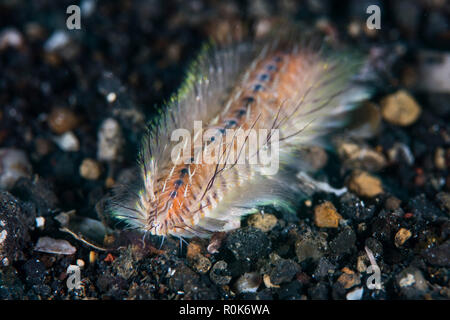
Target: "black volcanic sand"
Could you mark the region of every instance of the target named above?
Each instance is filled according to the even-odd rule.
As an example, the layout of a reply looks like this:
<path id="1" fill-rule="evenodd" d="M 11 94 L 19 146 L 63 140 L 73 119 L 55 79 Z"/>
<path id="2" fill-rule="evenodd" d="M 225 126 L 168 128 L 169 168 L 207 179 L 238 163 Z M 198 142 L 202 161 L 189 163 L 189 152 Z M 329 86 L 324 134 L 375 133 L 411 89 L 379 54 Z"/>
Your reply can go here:
<path id="1" fill-rule="evenodd" d="M 363 28 L 352 30 L 349 21 L 366 21 L 366 1 L 333 2 L 324 0 L 303 2 L 285 1 L 275 4 L 271 1 L 125 1 L 117 2 L 84 0 L 80 30 L 67 31 L 65 24 L 66 9 L 73 1 L 8 1 L 0 3 L 0 150 L 13 147 L 25 151 L 33 175 L 18 180 L 0 195 L 0 253 L 0 286 L 0 299 L 343 299 L 358 295 L 358 289 L 363 288 L 362 299 L 449 299 L 450 216 L 450 92 L 437 93 L 415 89 L 425 78 L 417 76 L 418 53 L 431 49 L 442 55 L 449 49 L 449 7 L 438 1 L 399 1 L 395 6 L 379 1 L 368 1 L 382 5 L 382 29 L 374 34 Z M 183 80 L 188 63 L 211 36 L 224 37 L 231 32 L 246 35 L 262 34 L 273 25 L 285 21 L 302 21 L 324 33 L 333 41 L 366 50 L 383 48 L 387 53 L 383 60 L 388 66 L 372 100 L 377 107 L 384 97 L 401 89 L 413 96 L 422 111 L 417 121 L 406 127 L 382 121 L 379 133 L 364 142 L 368 148 L 386 158 L 394 145 L 404 145 L 410 154 L 404 152 L 371 173 L 382 181 L 383 193 L 373 197 L 349 193 L 339 196 L 323 192 L 316 193 L 303 203 L 297 215 L 290 215 L 267 208 L 265 212 L 276 216 L 276 225 L 269 231 L 261 231 L 245 218 L 241 228 L 225 235 L 215 235 L 215 252 L 207 240 L 193 239 L 189 245 L 168 237 L 160 248 L 161 239 L 123 230 L 121 225 L 105 216 L 104 205 L 114 182 L 123 182 L 134 164 L 145 124 Z M 92 180 L 81 177 L 79 168 L 85 158 L 97 159 L 99 126 L 108 118 L 114 118 L 120 125 L 125 143 L 113 160 L 97 160 L 102 169 Z M 107 251 L 96 249 L 61 230 L 61 223 L 54 217 L 73 210 L 76 216 L 102 220 L 115 230 L 96 245 L 111 248 Z M 341 188 L 348 181 L 350 173 L 362 167 L 371 172 L 371 165 L 363 162 L 344 164 L 341 157 L 329 151 L 327 165 L 316 174 L 317 179 Z M 329 200 L 343 218 L 338 228 L 319 228 L 314 219 L 314 207 Z M 45 236 L 68 241 L 76 250 L 75 254 L 65 255 L 34 251 L 38 239 Z M 369 249 L 381 271 L 382 289 L 371 290 L 365 285 L 370 275 L 364 268 L 370 265 L 365 248 Z M 66 284 L 68 265 L 81 264 L 81 288 L 69 291 Z M 74 134 L 79 143 L 73 151 L 64 150 L 54 139 L 68 130 Z M 67 41 L 54 49 L 50 40 L 59 31 L 68 33 Z M 412 235 L 404 243 L 395 245 L 400 229 Z M 36 216 L 45 218 L 44 228 L 36 227 Z M 58 112 L 68 112 L 69 116 L 58 122 Z M 351 37 L 349 29 L 360 34 Z M 0 168 L 0 176 L 8 169 Z"/>

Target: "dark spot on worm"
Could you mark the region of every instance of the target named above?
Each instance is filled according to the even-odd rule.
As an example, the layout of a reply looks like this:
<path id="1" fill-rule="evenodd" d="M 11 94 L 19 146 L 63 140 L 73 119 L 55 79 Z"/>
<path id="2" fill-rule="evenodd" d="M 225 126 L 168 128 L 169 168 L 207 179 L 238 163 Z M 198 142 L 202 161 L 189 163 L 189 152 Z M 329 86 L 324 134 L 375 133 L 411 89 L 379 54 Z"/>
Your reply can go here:
<path id="1" fill-rule="evenodd" d="M 283 59 L 279 56 L 275 56 L 273 60 L 276 62 L 281 62 L 282 60 Z"/>
<path id="2" fill-rule="evenodd" d="M 260 81 L 267 81 L 269 79 L 269 75 L 267 74 L 261 74 L 259 77 Z"/>
<path id="3" fill-rule="evenodd" d="M 274 65 L 271 64 L 267 66 L 267 70 L 270 71 L 274 71 L 278 68 Z"/>
<path id="4" fill-rule="evenodd" d="M 182 170 L 181 168 L 180 175 L 182 177 L 183 177 L 188 173 L 188 169 L 187 168 L 183 168 Z"/>
<path id="5" fill-rule="evenodd" d="M 227 123 L 225 127 L 228 128 L 235 126 L 237 123 L 235 120 L 231 120 L 227 121 Z"/>
<path id="6" fill-rule="evenodd" d="M 214 136 L 210 138 L 210 141 L 213 142 L 215 141 L 215 137 Z"/>
<path id="7" fill-rule="evenodd" d="M 237 115 L 239 118 L 246 114 L 247 112 L 247 110 L 245 109 L 241 109 L 237 110 Z"/>
<path id="8" fill-rule="evenodd" d="M 177 188 L 181 186 L 183 184 L 183 180 L 179 179 L 174 182 L 174 186 Z"/>
<path id="9" fill-rule="evenodd" d="M 253 89 L 254 92 L 262 91 L 264 88 L 261 84 L 256 84 Z"/>
<path id="10" fill-rule="evenodd" d="M 177 191 L 172 191 L 170 194 L 170 196 L 172 199 L 176 197 L 177 195 Z"/>
<path id="11" fill-rule="evenodd" d="M 223 128 L 221 128 L 217 130 L 223 135 L 224 133 L 225 135 L 226 130 Z"/>
<path id="12" fill-rule="evenodd" d="M 249 96 L 250 97 L 245 97 L 244 100 L 246 104 L 247 105 L 254 102 L 255 99 L 253 97 Z"/>

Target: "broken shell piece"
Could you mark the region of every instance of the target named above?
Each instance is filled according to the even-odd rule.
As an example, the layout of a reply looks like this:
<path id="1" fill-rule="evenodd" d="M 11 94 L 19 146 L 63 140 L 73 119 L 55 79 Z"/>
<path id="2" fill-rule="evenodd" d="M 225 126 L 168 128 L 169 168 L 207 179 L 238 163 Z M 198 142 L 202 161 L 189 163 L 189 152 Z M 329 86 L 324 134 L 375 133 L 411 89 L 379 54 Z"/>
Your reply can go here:
<path id="1" fill-rule="evenodd" d="M 364 288 L 363 287 L 359 287 L 348 293 L 347 292 L 346 299 L 349 300 L 361 300 L 364 292 Z"/>
<path id="2" fill-rule="evenodd" d="M 42 237 L 40 238 L 39 238 L 37 243 L 34 249 L 35 251 L 56 254 L 71 255 L 75 253 L 76 252 L 76 248 L 71 245 L 68 241 L 60 239 L 55 239 L 48 237 Z"/>
<path id="3" fill-rule="evenodd" d="M 54 137 L 54 141 L 58 146 L 61 150 L 68 152 L 75 152 L 79 151 L 80 147 L 80 143 L 78 139 L 74 133 L 70 131 L 69 131 L 59 136 Z"/>
<path id="4" fill-rule="evenodd" d="M 37 228 L 42 229 L 44 228 L 45 224 L 45 218 L 41 216 L 37 217 L 36 217 L 35 221 L 36 225 Z"/>
<path id="5" fill-rule="evenodd" d="M 24 151 L 18 149 L 10 148 L 0 148 L 0 189 L 4 189 L 8 190 L 12 188 L 16 182 L 22 177 L 26 177 L 30 176 L 32 172 L 32 168 L 27 156 Z"/>

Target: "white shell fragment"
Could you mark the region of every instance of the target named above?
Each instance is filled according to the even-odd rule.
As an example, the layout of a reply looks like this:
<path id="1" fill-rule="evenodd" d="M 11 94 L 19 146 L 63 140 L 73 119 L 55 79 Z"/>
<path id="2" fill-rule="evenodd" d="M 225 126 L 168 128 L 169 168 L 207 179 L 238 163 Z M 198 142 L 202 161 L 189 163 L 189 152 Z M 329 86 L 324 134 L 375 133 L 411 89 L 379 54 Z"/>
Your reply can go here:
<path id="1" fill-rule="evenodd" d="M 44 49 L 49 52 L 51 52 L 59 49 L 65 46 L 69 43 L 70 39 L 68 35 L 65 31 L 59 30 L 53 33 L 44 44 Z"/>
<path id="2" fill-rule="evenodd" d="M 54 138 L 55 143 L 64 151 L 69 152 L 75 152 L 79 151 L 80 145 L 79 141 L 75 134 L 70 131 Z"/>
<path id="3" fill-rule="evenodd" d="M 363 287 L 359 287 L 361 288 L 357 288 L 352 291 L 348 293 L 347 292 L 346 299 L 349 300 L 361 300 L 363 295 L 364 290 Z"/>
<path id="4" fill-rule="evenodd" d="M 71 245 L 68 241 L 60 239 L 55 239 L 48 237 L 40 237 L 34 249 L 35 251 L 56 254 L 71 255 L 75 253 L 76 252 L 76 248 Z"/>
<path id="5" fill-rule="evenodd" d="M 97 156 L 98 160 L 103 161 L 113 161 L 118 159 L 124 142 L 121 128 L 119 124 L 116 120 L 112 118 L 107 118 L 101 125 L 100 129 L 98 133 L 98 149 Z"/>
<path id="6" fill-rule="evenodd" d="M 36 227 L 39 228 L 43 228 L 45 225 L 45 218 L 41 216 L 40 217 L 36 217 L 35 221 L 36 223 Z"/>
<path id="7" fill-rule="evenodd" d="M 27 156 L 24 151 L 18 149 L 10 148 L 0 148 L 0 189 L 5 189 L 7 190 L 11 189 L 19 178 L 29 176 L 32 172 L 32 168 Z"/>

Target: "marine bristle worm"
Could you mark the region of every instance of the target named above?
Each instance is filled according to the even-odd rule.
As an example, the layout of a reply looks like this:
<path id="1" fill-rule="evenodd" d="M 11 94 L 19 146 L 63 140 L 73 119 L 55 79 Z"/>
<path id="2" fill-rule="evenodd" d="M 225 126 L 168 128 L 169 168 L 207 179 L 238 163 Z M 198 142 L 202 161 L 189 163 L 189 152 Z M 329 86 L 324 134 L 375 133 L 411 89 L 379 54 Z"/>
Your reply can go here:
<path id="1" fill-rule="evenodd" d="M 362 58 L 354 54 L 330 52 L 309 43 L 296 41 L 295 37 L 288 40 L 269 40 L 264 43 L 242 43 L 222 48 L 210 46 L 204 50 L 192 66 L 184 84 L 160 115 L 158 122 L 152 125 L 143 141 L 139 158 L 140 172 L 136 188 L 122 191 L 112 210 L 116 217 L 124 219 L 130 226 L 155 235 L 186 237 L 198 236 L 206 237 L 217 231 L 226 231 L 239 227 L 241 216 L 255 212 L 259 206 L 274 205 L 283 210 L 294 211 L 294 207 L 302 193 L 294 174 L 302 169 L 302 162 L 298 155 L 302 148 L 316 144 L 319 138 L 344 125 L 347 118 L 346 114 L 359 102 L 369 97 L 369 89 L 355 80 L 362 65 Z M 232 151 L 238 154 L 237 158 L 246 160 L 253 155 L 240 155 L 241 148 L 236 142 L 226 143 L 224 137 L 227 129 L 277 129 L 279 134 L 279 172 L 275 175 L 264 175 L 264 165 L 240 163 L 236 159 L 220 163 L 188 162 L 174 163 L 173 152 L 179 141 L 171 141 L 171 132 L 181 127 L 192 133 L 192 145 L 200 140 L 200 151 L 216 146 L 221 146 L 219 154 L 222 160 Z M 204 128 L 217 133 L 204 142 L 204 137 L 194 134 L 194 121 L 202 121 Z M 257 152 L 267 147 L 271 140 L 267 139 L 256 146 Z M 243 148 L 249 147 L 250 139 L 244 139 Z M 181 151 L 174 156 L 185 160 Z"/>

